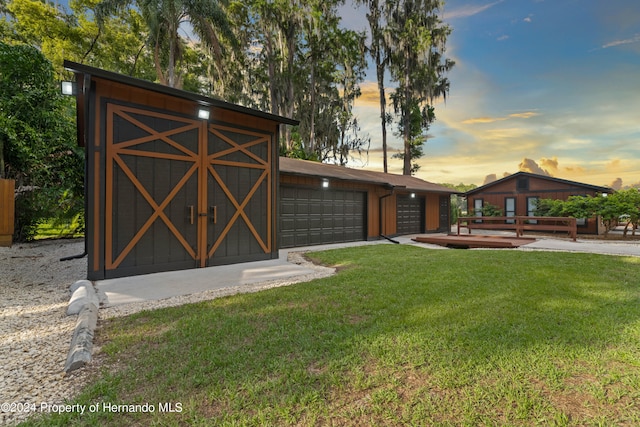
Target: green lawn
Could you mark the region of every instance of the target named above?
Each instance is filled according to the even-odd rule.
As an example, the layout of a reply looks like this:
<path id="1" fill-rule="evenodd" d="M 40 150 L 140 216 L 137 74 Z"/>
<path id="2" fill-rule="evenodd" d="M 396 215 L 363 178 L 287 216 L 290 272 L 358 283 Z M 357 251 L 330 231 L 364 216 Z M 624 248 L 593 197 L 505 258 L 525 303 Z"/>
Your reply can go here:
<path id="1" fill-rule="evenodd" d="M 84 404 L 153 404 L 155 412 L 130 414 L 105 411 L 45 419 L 43 425 L 260 425 L 271 426 L 294 425 L 376 426 L 383 425 L 640 425 L 640 258 L 550 252 L 433 250 L 397 245 L 377 245 L 315 253 L 313 259 L 340 268 L 336 276 L 308 283 L 134 315 L 130 317 L 101 322 L 97 338 L 108 361 L 100 377 L 75 401 Z M 180 413 L 159 412 L 160 402 L 180 403 Z"/>

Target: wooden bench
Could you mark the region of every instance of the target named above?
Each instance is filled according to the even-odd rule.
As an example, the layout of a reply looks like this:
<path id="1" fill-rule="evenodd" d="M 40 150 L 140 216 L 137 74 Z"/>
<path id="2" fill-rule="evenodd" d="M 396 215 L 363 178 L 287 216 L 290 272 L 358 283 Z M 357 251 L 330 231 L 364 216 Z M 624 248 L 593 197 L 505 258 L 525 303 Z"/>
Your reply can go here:
<path id="1" fill-rule="evenodd" d="M 550 231 L 554 232 L 561 231 L 567 232 L 569 236 L 575 241 L 577 237 L 577 223 L 575 218 L 565 217 L 548 217 L 526 216 L 496 217 L 485 216 L 479 217 L 462 217 L 458 218 L 458 236 L 464 222 L 469 234 L 471 234 L 471 229 L 499 230 L 515 230 L 517 238 L 523 236 L 524 231 Z"/>

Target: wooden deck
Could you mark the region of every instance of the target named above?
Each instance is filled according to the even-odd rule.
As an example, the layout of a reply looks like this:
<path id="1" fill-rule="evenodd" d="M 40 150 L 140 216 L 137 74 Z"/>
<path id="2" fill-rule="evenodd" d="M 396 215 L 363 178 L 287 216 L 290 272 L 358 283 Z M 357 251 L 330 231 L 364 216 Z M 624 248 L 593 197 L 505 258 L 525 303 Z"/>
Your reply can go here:
<path id="1" fill-rule="evenodd" d="M 417 242 L 435 244 L 446 247 L 463 249 L 474 248 L 516 248 L 536 241 L 536 239 L 528 238 L 505 236 L 477 235 L 471 236 L 455 235 L 422 236 L 412 239 Z"/>

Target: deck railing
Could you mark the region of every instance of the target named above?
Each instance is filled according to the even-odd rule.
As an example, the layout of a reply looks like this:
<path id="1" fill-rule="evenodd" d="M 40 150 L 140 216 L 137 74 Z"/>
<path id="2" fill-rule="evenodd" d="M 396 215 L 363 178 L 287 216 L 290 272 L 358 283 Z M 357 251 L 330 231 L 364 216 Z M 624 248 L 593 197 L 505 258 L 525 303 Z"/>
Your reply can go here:
<path id="1" fill-rule="evenodd" d="M 562 217 L 519 216 L 500 217 L 488 216 L 474 216 L 472 217 L 459 217 L 457 233 L 459 236 L 462 227 L 466 227 L 470 235 L 472 229 L 499 230 L 515 230 L 517 237 L 522 237 L 525 231 L 566 231 L 573 240 L 576 241 L 577 235 L 577 225 L 576 218 Z"/>

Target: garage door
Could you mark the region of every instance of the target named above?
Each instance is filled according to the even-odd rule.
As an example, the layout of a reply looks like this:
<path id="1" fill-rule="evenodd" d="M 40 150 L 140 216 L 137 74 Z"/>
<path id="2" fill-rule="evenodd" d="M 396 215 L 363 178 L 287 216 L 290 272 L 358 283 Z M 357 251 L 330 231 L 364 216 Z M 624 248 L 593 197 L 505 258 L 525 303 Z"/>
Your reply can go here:
<path id="1" fill-rule="evenodd" d="M 425 212 L 424 210 L 425 202 L 424 198 L 397 195 L 397 235 L 421 233 L 424 233 Z"/>
<path id="2" fill-rule="evenodd" d="M 302 188 L 290 186 L 281 186 L 280 223 L 280 247 L 285 248 L 312 245 L 358 241 L 365 239 L 366 196 L 364 192 L 329 189 L 320 189 Z"/>

